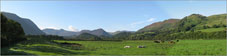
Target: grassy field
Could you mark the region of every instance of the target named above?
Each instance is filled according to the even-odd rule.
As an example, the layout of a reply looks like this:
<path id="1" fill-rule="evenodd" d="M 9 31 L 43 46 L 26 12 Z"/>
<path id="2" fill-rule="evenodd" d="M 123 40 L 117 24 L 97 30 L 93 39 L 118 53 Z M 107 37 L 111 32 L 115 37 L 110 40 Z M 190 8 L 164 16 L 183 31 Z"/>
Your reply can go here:
<path id="1" fill-rule="evenodd" d="M 58 42 L 56 43 L 55 43 L 47 42 L 43 41 L 43 43 L 35 43 L 29 44 L 26 42 L 28 44 L 22 43 L 18 44 L 10 49 L 11 51 L 22 52 L 29 54 L 42 55 L 226 55 L 226 40 L 181 40 L 175 44 L 163 43 L 154 43 L 153 41 L 149 40 L 128 41 L 75 41 L 57 40 L 53 40 L 54 42 Z M 82 47 L 78 48 L 74 46 L 66 46 L 58 44 L 57 43 L 62 43 L 64 42 L 71 43 L 77 43 L 82 44 Z M 137 48 L 138 45 L 144 45 L 147 47 L 145 48 Z M 130 48 L 125 48 L 123 47 L 127 45 L 132 47 Z"/>
<path id="2" fill-rule="evenodd" d="M 161 43 L 162 44 L 154 43 L 153 42 L 153 41 L 146 40 L 142 41 L 125 41 L 121 42 L 103 41 L 67 41 L 55 40 L 58 42 L 79 43 L 84 45 L 86 51 L 90 52 L 90 54 L 92 54 L 97 55 L 95 54 L 102 55 L 108 55 L 106 54 L 113 55 L 226 55 L 226 40 L 183 40 L 175 44 Z M 144 45 L 148 47 L 146 48 L 137 48 L 138 45 Z M 132 46 L 131 48 L 122 48 L 127 45 Z"/>
<path id="3" fill-rule="evenodd" d="M 215 32 L 219 31 L 223 31 L 227 28 L 210 28 L 206 29 L 200 30 L 197 31 L 206 32 Z"/>

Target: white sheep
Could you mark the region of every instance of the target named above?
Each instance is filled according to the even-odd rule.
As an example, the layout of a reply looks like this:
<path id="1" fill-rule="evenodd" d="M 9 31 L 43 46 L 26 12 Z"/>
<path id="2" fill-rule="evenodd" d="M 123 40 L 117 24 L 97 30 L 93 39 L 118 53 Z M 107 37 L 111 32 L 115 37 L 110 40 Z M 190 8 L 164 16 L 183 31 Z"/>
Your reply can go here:
<path id="1" fill-rule="evenodd" d="M 124 46 L 124 48 L 130 48 L 130 46 Z"/>
<path id="2" fill-rule="evenodd" d="M 137 46 L 137 48 L 146 48 L 146 46 Z"/>

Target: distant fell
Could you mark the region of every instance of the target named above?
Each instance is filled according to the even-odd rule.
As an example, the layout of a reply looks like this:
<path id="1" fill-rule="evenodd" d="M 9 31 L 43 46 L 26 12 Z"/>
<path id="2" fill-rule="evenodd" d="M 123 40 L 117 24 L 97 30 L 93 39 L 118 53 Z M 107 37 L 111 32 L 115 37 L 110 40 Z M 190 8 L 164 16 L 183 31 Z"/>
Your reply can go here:
<path id="1" fill-rule="evenodd" d="M 54 29 L 43 29 L 42 31 L 49 35 L 53 35 L 64 36 L 72 36 L 77 34 L 78 32 L 67 31 L 67 30 L 62 29 L 58 30 Z"/>

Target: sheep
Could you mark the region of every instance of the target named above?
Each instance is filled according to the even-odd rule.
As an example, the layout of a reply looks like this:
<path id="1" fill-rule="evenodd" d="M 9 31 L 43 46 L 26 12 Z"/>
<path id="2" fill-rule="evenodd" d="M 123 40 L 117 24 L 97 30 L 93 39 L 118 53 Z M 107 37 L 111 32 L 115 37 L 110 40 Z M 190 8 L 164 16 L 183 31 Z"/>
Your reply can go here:
<path id="1" fill-rule="evenodd" d="M 130 48 L 130 46 L 124 46 L 124 48 Z"/>
<path id="2" fill-rule="evenodd" d="M 161 43 L 161 40 L 155 40 L 154 43 Z"/>
<path id="3" fill-rule="evenodd" d="M 175 44 L 175 42 L 174 41 L 170 41 L 167 43 L 171 44 Z"/>
<path id="4" fill-rule="evenodd" d="M 146 46 L 140 46 L 142 45 L 138 46 L 136 47 L 138 48 L 146 48 Z"/>
<path id="5" fill-rule="evenodd" d="M 155 40 L 154 43 L 164 43 L 166 41 L 162 40 Z"/>

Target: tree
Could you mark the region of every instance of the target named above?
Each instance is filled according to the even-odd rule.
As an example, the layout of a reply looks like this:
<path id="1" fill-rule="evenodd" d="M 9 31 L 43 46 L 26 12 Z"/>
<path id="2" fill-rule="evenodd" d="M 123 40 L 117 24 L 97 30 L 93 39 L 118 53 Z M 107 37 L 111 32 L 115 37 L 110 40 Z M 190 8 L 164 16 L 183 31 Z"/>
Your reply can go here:
<path id="1" fill-rule="evenodd" d="M 1 41 L 2 39 L 1 44 L 2 47 L 8 46 L 21 41 L 26 40 L 24 31 L 23 30 L 20 24 L 19 23 L 12 20 L 8 19 L 2 14 L 1 15 Z"/>

